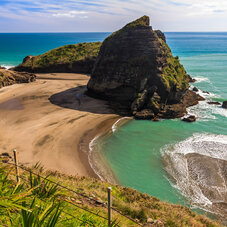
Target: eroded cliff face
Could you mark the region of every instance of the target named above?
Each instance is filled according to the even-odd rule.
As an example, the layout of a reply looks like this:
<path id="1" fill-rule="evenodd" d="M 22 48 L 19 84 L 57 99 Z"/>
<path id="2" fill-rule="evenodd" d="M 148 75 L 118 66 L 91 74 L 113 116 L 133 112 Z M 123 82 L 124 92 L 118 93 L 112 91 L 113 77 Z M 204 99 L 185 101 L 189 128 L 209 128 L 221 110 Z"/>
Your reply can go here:
<path id="1" fill-rule="evenodd" d="M 188 90 L 190 78 L 187 74 L 184 68 L 180 63 L 178 57 L 173 57 L 170 49 L 166 43 L 165 35 L 160 30 L 154 31 L 150 25 L 149 17 L 144 16 L 139 19 L 126 25 L 126 26 L 106 38 L 102 45 L 92 73 L 91 78 L 87 86 L 90 94 L 109 100 L 113 103 L 118 104 L 119 109 L 123 109 L 127 112 L 133 114 L 136 118 L 143 119 L 151 119 L 157 116 L 168 118 L 182 117 L 186 112 L 186 107 L 198 103 L 198 97 L 195 93 Z"/>

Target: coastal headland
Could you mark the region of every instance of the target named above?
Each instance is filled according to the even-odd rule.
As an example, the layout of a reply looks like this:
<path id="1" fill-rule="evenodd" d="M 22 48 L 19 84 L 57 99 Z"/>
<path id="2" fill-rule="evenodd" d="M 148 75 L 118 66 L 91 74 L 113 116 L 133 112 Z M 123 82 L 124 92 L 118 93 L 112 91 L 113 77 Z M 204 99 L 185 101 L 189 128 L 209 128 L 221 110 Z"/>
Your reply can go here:
<path id="1" fill-rule="evenodd" d="M 89 143 L 96 135 L 104 133 L 111 129 L 111 127 L 120 117 L 114 114 L 105 101 L 88 97 L 85 93 L 89 76 L 80 74 L 37 74 L 37 81 L 27 84 L 16 84 L 1 89 L 0 104 L 0 145 L 3 152 L 9 152 L 16 148 L 19 153 L 19 162 L 27 165 L 39 162 L 48 169 L 71 175 L 88 176 L 97 177 L 90 165 L 88 159 Z"/>

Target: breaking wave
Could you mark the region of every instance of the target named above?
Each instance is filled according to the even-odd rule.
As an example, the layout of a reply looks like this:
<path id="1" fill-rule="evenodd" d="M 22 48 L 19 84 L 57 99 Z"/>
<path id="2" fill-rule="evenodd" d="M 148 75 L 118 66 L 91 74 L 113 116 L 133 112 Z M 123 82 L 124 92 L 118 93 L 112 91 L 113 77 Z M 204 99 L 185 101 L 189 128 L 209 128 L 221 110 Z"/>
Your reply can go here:
<path id="1" fill-rule="evenodd" d="M 7 69 L 14 67 L 15 66 L 10 65 L 12 66 L 8 65 L 1 65 L 1 66 L 6 68 Z"/>
<path id="2" fill-rule="evenodd" d="M 198 94 L 206 99 L 205 101 L 200 101 L 198 105 L 192 106 L 187 109 L 188 114 L 191 115 L 195 115 L 199 121 L 208 121 L 212 119 L 216 119 L 216 115 L 220 115 L 224 117 L 227 117 L 227 110 L 221 107 L 221 105 L 212 105 L 208 104 L 209 101 L 213 101 L 214 98 L 219 98 L 221 97 L 216 94 L 211 92 L 203 92 L 203 91 L 199 89 L 197 93 Z M 201 80 L 196 82 L 207 81 L 209 81 L 210 82 L 208 78 L 204 78 L 200 77 Z M 191 89 L 195 86 L 191 85 Z M 196 77 L 197 79 L 199 78 L 197 77 Z"/>
<path id="3" fill-rule="evenodd" d="M 177 144 L 168 146 L 163 149 L 162 152 L 166 170 L 173 180 L 175 185 L 190 201 L 192 206 L 203 208 L 211 212 L 224 216 L 227 211 L 227 139 L 227 135 L 201 134 L 194 134 L 193 136 Z"/>
<path id="4" fill-rule="evenodd" d="M 132 119 L 132 117 L 123 117 L 121 118 L 114 123 L 112 127 L 112 131 L 113 133 L 121 126 L 122 126 L 123 123 L 124 125 L 126 119 L 127 120 Z"/>
<path id="5" fill-rule="evenodd" d="M 195 77 L 192 78 L 196 79 L 196 82 L 195 83 L 205 82 L 210 83 L 212 82 L 209 80 L 210 79 L 205 77 L 199 76 Z"/>

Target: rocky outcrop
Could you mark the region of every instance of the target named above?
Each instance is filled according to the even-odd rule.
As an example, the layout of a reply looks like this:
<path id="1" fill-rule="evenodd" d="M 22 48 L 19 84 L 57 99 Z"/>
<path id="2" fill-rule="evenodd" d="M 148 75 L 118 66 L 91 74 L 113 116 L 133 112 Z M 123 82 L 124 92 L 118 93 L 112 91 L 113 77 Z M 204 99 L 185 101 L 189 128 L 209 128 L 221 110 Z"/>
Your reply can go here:
<path id="1" fill-rule="evenodd" d="M 223 108 L 227 109 L 227 101 L 224 101 L 222 105 Z"/>
<path id="2" fill-rule="evenodd" d="M 34 74 L 28 73 L 23 73 L 15 72 L 10 70 L 0 69 L 0 88 L 6 86 L 11 85 L 17 83 L 27 83 L 35 81 L 36 77 Z"/>
<path id="3" fill-rule="evenodd" d="M 209 103 L 207 104 L 214 105 L 221 105 L 221 103 L 216 101 L 211 101 L 206 103 Z"/>
<path id="4" fill-rule="evenodd" d="M 196 117 L 193 115 L 189 115 L 191 116 L 185 117 L 181 120 L 183 121 L 188 122 L 195 122 L 196 121 Z"/>
<path id="5" fill-rule="evenodd" d="M 145 16 L 128 24 L 124 27 L 111 35 L 105 39 L 102 45 L 90 79 L 87 86 L 89 94 L 96 97 L 109 100 L 116 103 L 121 106 L 118 110 L 124 109 L 126 113 L 134 115 L 138 119 L 150 119 L 154 117 L 174 118 L 183 116 L 186 112 L 186 107 L 197 104 L 201 97 L 194 92 L 188 90 L 189 83 L 192 79 L 186 72 L 184 68 L 180 63 L 178 57 L 173 57 L 171 51 L 166 42 L 165 36 L 160 30 L 154 31 L 149 24 L 149 17 Z"/>
<path id="6" fill-rule="evenodd" d="M 41 55 L 37 56 L 33 56 L 29 55 L 23 59 L 23 63 L 13 68 L 11 70 L 22 72 L 22 71 L 26 72 L 39 73 L 84 73 L 89 74 L 91 73 L 99 51 L 102 42 L 95 42 L 93 43 L 83 43 L 72 45 L 68 45 L 51 50 Z"/>
<path id="7" fill-rule="evenodd" d="M 192 90 L 196 92 L 198 92 L 200 90 L 196 87 L 195 86 Z"/>

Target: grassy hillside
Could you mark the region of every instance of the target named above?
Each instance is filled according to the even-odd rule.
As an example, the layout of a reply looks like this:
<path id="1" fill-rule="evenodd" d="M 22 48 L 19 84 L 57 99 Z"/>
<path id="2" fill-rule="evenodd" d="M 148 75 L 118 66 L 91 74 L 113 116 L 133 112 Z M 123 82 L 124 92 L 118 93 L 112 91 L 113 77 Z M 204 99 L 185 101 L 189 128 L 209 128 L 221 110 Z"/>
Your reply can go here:
<path id="1" fill-rule="evenodd" d="M 94 179 L 83 177 L 68 176 L 53 172 L 46 172 L 41 168 L 37 166 L 33 167 L 32 171 L 73 190 L 77 193 L 68 190 L 29 173 L 29 169 L 26 171 L 20 170 L 21 182 L 18 186 L 15 181 L 15 173 L 14 166 L 7 164 L 0 163 L 0 225 L 3 226 L 107 226 L 107 220 L 100 217 L 107 218 L 106 200 L 107 202 L 107 187 L 112 186 L 112 205 L 123 214 L 133 219 L 141 225 L 156 226 L 221 226 L 221 224 L 210 220 L 204 216 L 199 215 L 180 205 L 174 205 L 162 202 L 158 199 L 131 189 L 113 185 Z M 113 217 L 113 222 L 112 226 L 138 226 L 134 222 L 115 211 L 112 211 Z"/>
<path id="2" fill-rule="evenodd" d="M 24 59 L 23 63 L 13 69 L 17 71 L 40 72 L 76 72 L 81 73 L 85 71 L 91 71 L 92 68 L 100 49 L 101 42 L 94 42 L 92 43 L 81 43 L 73 45 L 66 45 L 49 51 L 41 55 L 35 56 L 28 56 Z"/>

